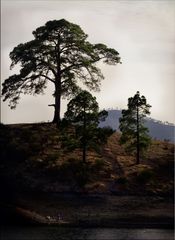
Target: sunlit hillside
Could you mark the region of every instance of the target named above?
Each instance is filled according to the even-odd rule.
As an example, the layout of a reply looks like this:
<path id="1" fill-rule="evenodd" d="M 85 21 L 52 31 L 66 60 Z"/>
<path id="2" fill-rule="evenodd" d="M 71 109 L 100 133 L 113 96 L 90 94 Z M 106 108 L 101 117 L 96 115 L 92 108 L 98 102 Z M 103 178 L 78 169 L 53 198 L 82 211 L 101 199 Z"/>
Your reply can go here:
<path id="1" fill-rule="evenodd" d="M 24 189 L 59 192 L 66 191 L 81 191 L 80 183 L 82 178 L 77 174 L 81 171 L 82 153 L 81 149 L 70 150 L 72 148 L 66 148 L 61 142 L 61 135 L 56 126 L 49 124 L 23 124 L 17 125 L 1 126 L 1 134 L 0 138 L 1 144 L 1 183 L 7 182 L 6 186 L 20 190 Z M 135 165 L 135 157 L 126 152 L 119 144 L 120 133 L 115 133 L 109 137 L 107 144 L 103 146 L 97 146 L 92 150 L 88 150 L 87 158 L 88 172 L 88 180 L 83 191 L 94 192 L 102 192 L 118 194 L 173 194 L 173 172 L 174 150 L 174 145 L 167 142 L 153 141 L 146 155 L 141 157 L 141 164 Z"/>

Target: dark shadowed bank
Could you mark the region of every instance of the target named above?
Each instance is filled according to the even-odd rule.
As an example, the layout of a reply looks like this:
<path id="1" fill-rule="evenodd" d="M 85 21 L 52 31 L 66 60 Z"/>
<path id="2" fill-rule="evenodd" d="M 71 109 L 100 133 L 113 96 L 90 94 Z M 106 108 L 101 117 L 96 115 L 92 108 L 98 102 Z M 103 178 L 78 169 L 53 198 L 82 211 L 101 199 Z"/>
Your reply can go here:
<path id="1" fill-rule="evenodd" d="M 25 193 L 16 195 L 15 201 L 8 203 L 1 203 L 1 225 L 32 225 L 36 226 L 41 225 L 54 225 L 62 227 L 92 227 L 137 228 L 173 228 L 174 224 L 174 219 L 173 212 L 174 208 L 173 199 L 157 196 L 117 196 L 102 194 L 94 194 L 56 193 L 47 194 L 45 193 Z"/>

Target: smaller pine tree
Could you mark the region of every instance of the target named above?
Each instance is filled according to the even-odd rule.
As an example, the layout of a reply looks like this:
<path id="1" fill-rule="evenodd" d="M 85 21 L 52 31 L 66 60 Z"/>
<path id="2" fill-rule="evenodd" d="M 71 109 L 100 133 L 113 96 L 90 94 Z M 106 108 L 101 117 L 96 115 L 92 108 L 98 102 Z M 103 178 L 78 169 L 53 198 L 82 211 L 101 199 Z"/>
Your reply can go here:
<path id="1" fill-rule="evenodd" d="M 101 140 L 102 143 L 102 139 L 99 137 L 102 135 L 102 131 L 99 130 L 98 125 L 100 120 L 104 120 L 107 116 L 107 112 L 105 110 L 101 111 L 99 111 L 99 107 L 95 97 L 92 96 L 88 91 L 84 90 L 77 95 L 68 103 L 67 110 L 64 116 L 65 120 L 74 125 L 76 133 L 75 137 L 77 142 L 79 142 L 79 144 L 83 151 L 83 160 L 84 164 L 86 162 L 87 148 L 93 145 L 100 140 Z M 105 129 L 103 132 L 105 136 L 110 135 L 110 134 L 109 130 L 105 135 Z"/>
<path id="2" fill-rule="evenodd" d="M 128 109 L 126 110 L 122 110 L 122 116 L 119 120 L 120 123 L 119 128 L 122 133 L 120 140 L 120 142 L 125 148 L 128 152 L 136 154 L 136 163 L 139 164 L 140 162 L 140 154 L 144 154 L 143 153 L 148 147 L 150 145 L 151 139 L 148 134 L 148 128 L 144 126 L 145 120 L 146 115 L 150 114 L 149 108 L 150 110 L 151 105 L 147 104 L 147 101 L 145 97 L 140 95 L 139 91 L 137 91 L 137 93 L 132 97 L 128 99 Z"/>

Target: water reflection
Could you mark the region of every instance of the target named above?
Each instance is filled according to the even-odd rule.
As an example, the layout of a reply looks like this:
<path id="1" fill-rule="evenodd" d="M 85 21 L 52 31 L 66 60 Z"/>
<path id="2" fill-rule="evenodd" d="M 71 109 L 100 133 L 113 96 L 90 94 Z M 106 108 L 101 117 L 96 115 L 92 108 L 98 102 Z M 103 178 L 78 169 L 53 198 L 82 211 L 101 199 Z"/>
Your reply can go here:
<path id="1" fill-rule="evenodd" d="M 20 227 L 1 227 L 1 232 L 0 239 L 3 240 L 151 240 L 174 240 L 173 233 L 173 229 L 125 229 L 103 228 L 93 228 L 89 229 L 75 228 L 70 228 L 48 227 L 24 227 L 26 228 Z"/>
<path id="2" fill-rule="evenodd" d="M 167 229 L 97 229 L 93 231 L 88 232 L 91 234 L 88 236 L 89 237 L 84 239 L 91 240 L 97 239 L 100 240 L 115 240 L 149 240 L 168 240 L 166 239 L 172 240 L 174 239 L 173 234 L 173 230 Z"/>

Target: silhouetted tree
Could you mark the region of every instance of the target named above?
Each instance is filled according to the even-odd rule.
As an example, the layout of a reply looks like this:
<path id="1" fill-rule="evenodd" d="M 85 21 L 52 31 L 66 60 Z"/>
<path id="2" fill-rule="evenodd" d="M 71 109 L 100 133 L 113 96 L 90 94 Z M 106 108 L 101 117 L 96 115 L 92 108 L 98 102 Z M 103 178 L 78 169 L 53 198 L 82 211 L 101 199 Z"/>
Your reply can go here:
<path id="1" fill-rule="evenodd" d="M 97 136 L 100 136 L 98 129 L 98 125 L 100 120 L 104 120 L 107 117 L 108 113 L 104 110 L 100 112 L 99 111 L 98 102 L 97 104 L 96 98 L 91 95 L 88 91 L 84 90 L 85 91 L 82 91 L 69 102 L 68 105 L 67 111 L 65 114 L 65 119 L 70 122 L 75 126 L 76 132 L 76 137 L 79 141 L 83 151 L 83 162 L 86 162 L 86 157 L 87 147 L 96 141 L 97 141 Z"/>
<path id="2" fill-rule="evenodd" d="M 151 113 L 150 112 L 149 110 L 151 106 L 147 103 L 146 99 L 144 96 L 140 96 L 140 94 L 137 90 L 137 93 L 132 97 L 128 99 L 128 109 L 126 110 L 122 110 L 122 117 L 119 119 L 120 123 L 119 128 L 122 133 L 120 140 L 120 143 L 124 145 L 128 151 L 136 153 L 136 163 L 139 164 L 140 162 L 140 153 L 147 149 L 150 143 L 150 138 L 148 134 L 148 130 L 144 125 L 144 118 Z"/>
<path id="3" fill-rule="evenodd" d="M 109 48 L 103 44 L 92 44 L 87 41 L 87 36 L 79 26 L 63 19 L 59 20 L 48 21 L 45 25 L 38 28 L 33 32 L 34 40 L 21 44 L 14 48 L 10 55 L 12 61 L 11 68 L 16 64 L 20 64 L 21 69 L 19 74 L 12 75 L 3 82 L 2 94 L 4 97 L 3 101 L 9 100 L 9 105 L 11 108 L 15 108 L 17 104 L 21 94 L 34 94 L 34 95 L 43 93 L 45 88 L 46 88 L 47 82 L 51 82 L 54 87 L 54 94 L 55 102 L 48 106 L 53 106 L 55 110 L 54 114 L 53 123 L 60 123 L 60 117 L 61 97 L 69 97 L 77 93 L 79 89 L 78 84 L 77 84 L 79 80 L 91 90 L 99 90 L 99 86 L 103 76 L 100 70 L 95 64 L 101 60 L 106 64 L 114 65 L 120 62 L 119 54 L 116 50 Z"/>

